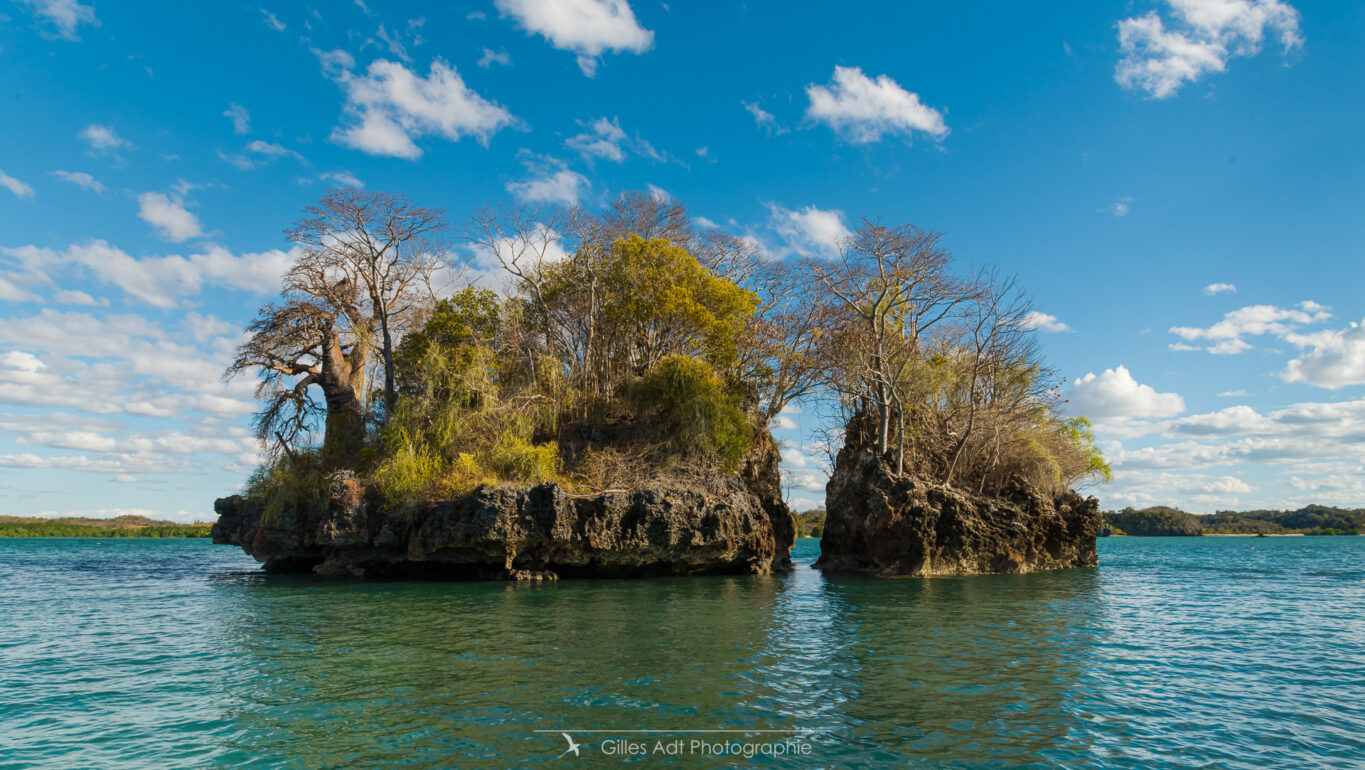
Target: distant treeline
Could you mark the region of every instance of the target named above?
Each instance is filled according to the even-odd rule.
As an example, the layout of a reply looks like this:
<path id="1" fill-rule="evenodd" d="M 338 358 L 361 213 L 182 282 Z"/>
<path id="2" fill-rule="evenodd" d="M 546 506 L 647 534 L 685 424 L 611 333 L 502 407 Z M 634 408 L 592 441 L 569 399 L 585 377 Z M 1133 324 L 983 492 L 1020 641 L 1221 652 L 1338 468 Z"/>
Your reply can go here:
<path id="1" fill-rule="evenodd" d="M 126 516 L 116 520 L 82 520 L 81 524 L 67 520 L 53 520 L 13 517 L 0 517 L 0 537 L 86 537 L 109 538 L 166 538 L 209 537 L 211 528 L 210 524 L 178 524 L 167 522 L 157 522 L 139 526 L 127 526 Z"/>
<path id="2" fill-rule="evenodd" d="M 1119 512 L 1105 511 L 1103 535 L 1162 536 L 1196 536 L 1206 534 L 1267 534 L 1355 535 L 1365 531 L 1365 509 L 1347 509 L 1316 505 L 1310 505 L 1296 510 L 1219 511 L 1213 514 L 1192 514 L 1168 506 L 1156 506 L 1143 509 L 1126 508 Z"/>
<path id="3" fill-rule="evenodd" d="M 827 512 L 823 509 L 813 509 L 793 514 L 797 524 L 797 537 L 813 537 L 818 538 L 822 536 Z"/>

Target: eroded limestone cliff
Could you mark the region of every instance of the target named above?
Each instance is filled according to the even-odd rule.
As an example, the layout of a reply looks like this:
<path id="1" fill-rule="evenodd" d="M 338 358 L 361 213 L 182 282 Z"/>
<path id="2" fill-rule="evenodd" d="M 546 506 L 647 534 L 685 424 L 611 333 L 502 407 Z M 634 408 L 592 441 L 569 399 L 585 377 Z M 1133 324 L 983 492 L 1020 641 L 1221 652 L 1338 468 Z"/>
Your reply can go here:
<path id="1" fill-rule="evenodd" d="M 764 434 L 735 475 L 718 475 L 700 484 L 662 485 L 576 496 L 554 483 L 528 487 L 481 487 L 466 496 L 393 511 L 351 474 L 336 474 L 327 501 L 266 517 L 264 502 L 235 495 L 215 502 L 214 542 L 239 546 L 271 570 L 372 576 L 389 575 L 484 579 L 535 579 L 565 577 L 631 577 L 728 573 L 767 574 L 789 570 L 794 527 L 777 485 L 777 446 Z"/>
<path id="2" fill-rule="evenodd" d="M 888 461 L 880 460 L 870 448 L 846 447 L 839 457 L 827 488 L 826 521 L 816 568 L 900 577 L 1031 571 L 1097 565 L 1096 537 L 1101 523 L 1097 500 L 1069 490 L 1048 494 L 1019 481 L 1006 487 L 999 496 L 984 496 L 918 478 L 895 475 Z"/>

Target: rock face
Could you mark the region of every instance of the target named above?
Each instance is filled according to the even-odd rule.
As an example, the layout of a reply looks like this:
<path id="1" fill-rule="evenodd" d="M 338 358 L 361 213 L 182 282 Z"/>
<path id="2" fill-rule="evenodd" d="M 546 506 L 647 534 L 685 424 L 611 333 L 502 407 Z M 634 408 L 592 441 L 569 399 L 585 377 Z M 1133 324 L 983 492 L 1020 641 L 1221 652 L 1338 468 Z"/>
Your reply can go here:
<path id="1" fill-rule="evenodd" d="M 983 497 L 921 479 L 898 477 L 869 450 L 849 446 L 840 455 L 827 489 L 827 518 L 816 568 L 867 573 L 888 577 L 914 577 L 984 573 L 1018 573 L 1063 568 L 1097 565 L 1096 537 L 1101 523 L 1097 500 L 1067 490 L 1052 497 L 1018 483 L 998 497 Z"/>
<path id="2" fill-rule="evenodd" d="M 349 473 L 335 475 L 329 501 L 307 510 L 288 510 L 268 521 L 261 504 L 238 495 L 215 501 L 218 518 L 212 532 L 214 543 L 238 545 L 272 571 L 313 571 L 321 574 L 382 575 L 468 579 L 553 579 L 559 577 L 631 577 L 728 573 L 768 574 L 790 570 L 789 552 L 795 538 L 790 515 L 777 492 L 775 444 L 769 458 L 761 441 L 745 462 L 742 475 L 712 478 L 706 490 L 667 486 L 576 496 L 555 484 L 516 488 L 484 486 L 459 499 L 443 501 L 403 514 L 390 512 Z"/>

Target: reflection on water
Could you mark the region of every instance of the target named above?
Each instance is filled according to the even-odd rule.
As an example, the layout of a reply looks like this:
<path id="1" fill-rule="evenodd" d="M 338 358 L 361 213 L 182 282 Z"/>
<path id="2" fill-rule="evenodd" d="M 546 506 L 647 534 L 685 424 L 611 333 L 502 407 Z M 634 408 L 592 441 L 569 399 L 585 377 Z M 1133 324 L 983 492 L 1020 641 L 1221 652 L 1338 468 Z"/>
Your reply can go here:
<path id="1" fill-rule="evenodd" d="M 415 765 L 501 766 L 542 764 L 564 751 L 563 737 L 534 730 L 794 729 L 813 746 L 799 766 L 954 765 L 1351 765 L 1365 750 L 1361 684 L 1365 681 L 1365 538 L 1264 539 L 1104 540 L 1099 570 L 896 581 L 826 576 L 804 568 L 789 576 L 565 582 L 547 585 L 375 582 L 306 576 L 266 576 L 237 551 L 196 541 L 0 541 L 0 620 L 0 763 L 145 767 L 148 763 L 238 766 L 352 767 L 402 756 Z M 581 734 L 584 760 L 691 766 L 698 758 L 604 757 L 596 747 L 613 733 Z M 795 556 L 804 567 L 814 560 L 814 542 L 802 541 Z"/>

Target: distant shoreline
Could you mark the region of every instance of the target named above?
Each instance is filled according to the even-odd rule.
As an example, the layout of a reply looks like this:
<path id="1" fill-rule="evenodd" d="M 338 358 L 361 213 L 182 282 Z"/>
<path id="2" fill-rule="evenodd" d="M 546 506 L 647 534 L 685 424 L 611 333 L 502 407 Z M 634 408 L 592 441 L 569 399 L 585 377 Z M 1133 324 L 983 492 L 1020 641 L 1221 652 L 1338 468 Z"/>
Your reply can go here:
<path id="1" fill-rule="evenodd" d="M 188 524 L 155 520 L 140 516 L 122 516 L 111 519 L 71 518 L 55 518 L 0 516 L 0 538 L 206 538 L 210 536 L 212 524 L 203 522 Z"/>

